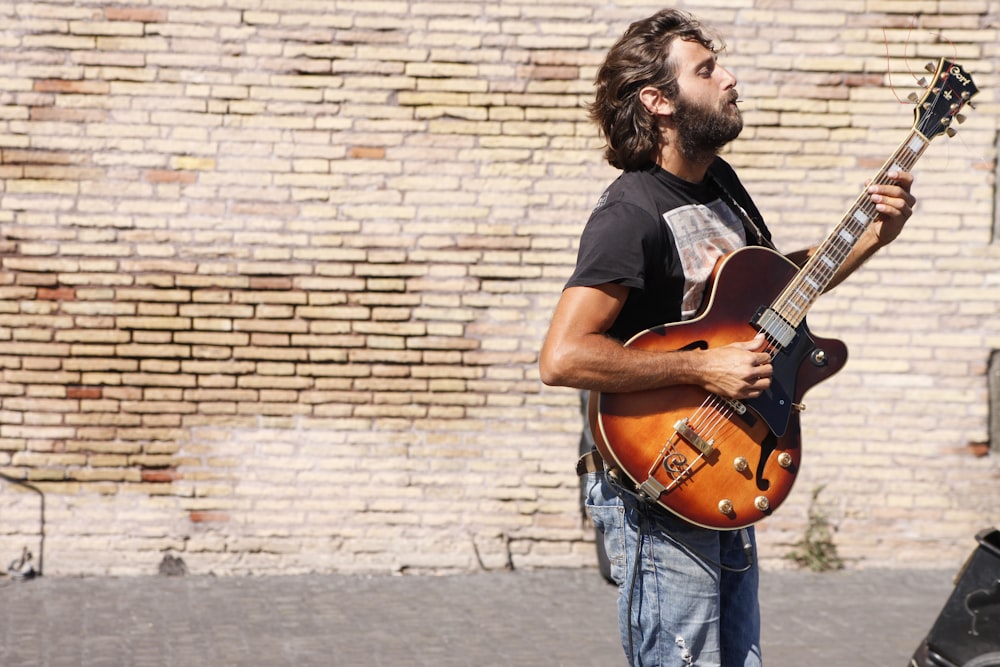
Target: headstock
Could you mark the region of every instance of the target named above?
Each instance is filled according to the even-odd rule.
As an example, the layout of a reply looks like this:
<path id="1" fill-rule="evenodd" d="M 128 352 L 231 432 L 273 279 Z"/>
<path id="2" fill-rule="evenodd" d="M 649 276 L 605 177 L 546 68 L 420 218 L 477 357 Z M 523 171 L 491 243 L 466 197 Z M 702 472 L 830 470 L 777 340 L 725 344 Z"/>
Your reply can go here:
<path id="1" fill-rule="evenodd" d="M 951 126 L 954 119 L 960 123 L 965 119 L 959 112 L 978 91 L 971 77 L 959 64 L 941 58 L 936 65 L 928 64 L 927 70 L 934 73 L 933 81 L 928 85 L 923 96 L 916 101 L 914 128 L 929 140 L 942 133 L 952 136 L 956 133 Z M 916 93 L 911 98 L 916 98 Z"/>

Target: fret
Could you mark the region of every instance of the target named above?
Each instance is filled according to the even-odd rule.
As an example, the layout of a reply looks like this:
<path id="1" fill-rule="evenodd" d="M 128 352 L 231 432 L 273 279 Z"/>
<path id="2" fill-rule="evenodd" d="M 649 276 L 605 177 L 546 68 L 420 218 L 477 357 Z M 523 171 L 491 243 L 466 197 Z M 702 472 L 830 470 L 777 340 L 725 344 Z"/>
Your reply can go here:
<path id="1" fill-rule="evenodd" d="M 815 297 L 815 293 L 803 291 L 803 287 L 799 286 L 795 288 L 794 293 L 800 297 L 801 297 L 802 304 L 795 309 L 800 311 L 804 309 L 804 304 L 810 304 Z"/>
<path id="2" fill-rule="evenodd" d="M 923 150 L 927 147 L 928 143 L 927 141 L 917 134 L 914 135 L 907 147 L 915 156 L 921 154 Z"/>

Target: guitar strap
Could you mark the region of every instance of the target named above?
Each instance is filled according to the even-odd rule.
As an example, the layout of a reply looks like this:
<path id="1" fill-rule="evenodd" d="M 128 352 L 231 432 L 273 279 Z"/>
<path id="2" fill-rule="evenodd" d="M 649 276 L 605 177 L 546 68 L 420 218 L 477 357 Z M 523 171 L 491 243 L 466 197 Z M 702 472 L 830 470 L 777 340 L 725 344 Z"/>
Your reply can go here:
<path id="1" fill-rule="evenodd" d="M 713 174 L 708 173 L 706 179 L 708 184 L 730 208 L 742 222 L 748 242 L 755 241 L 755 245 L 766 247 L 776 251 L 777 249 L 771 241 L 762 233 L 760 228 L 749 213 L 739 203 Z"/>

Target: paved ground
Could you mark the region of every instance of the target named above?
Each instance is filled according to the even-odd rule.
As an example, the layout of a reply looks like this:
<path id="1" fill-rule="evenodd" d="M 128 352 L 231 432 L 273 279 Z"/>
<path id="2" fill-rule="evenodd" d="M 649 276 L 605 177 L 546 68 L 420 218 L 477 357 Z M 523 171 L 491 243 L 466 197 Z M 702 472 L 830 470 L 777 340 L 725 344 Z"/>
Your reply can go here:
<path id="1" fill-rule="evenodd" d="M 199 666 L 450 667 L 625 666 L 615 624 L 615 590 L 594 570 L 545 570 L 437 577 L 349 576 L 77 578 L 44 577 L 22 581 L 0 578 L 0 664 L 4 667 L 195 667 Z M 954 572 L 872 570 L 840 573 L 770 572 L 762 573 L 763 646 L 767 667 L 905 667 L 954 588 Z"/>

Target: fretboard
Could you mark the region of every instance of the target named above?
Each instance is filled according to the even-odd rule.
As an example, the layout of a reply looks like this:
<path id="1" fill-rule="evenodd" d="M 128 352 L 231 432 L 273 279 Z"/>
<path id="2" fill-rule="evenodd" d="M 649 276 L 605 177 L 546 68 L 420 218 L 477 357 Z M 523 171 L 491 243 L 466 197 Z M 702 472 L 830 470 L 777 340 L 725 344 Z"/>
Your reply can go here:
<path id="1" fill-rule="evenodd" d="M 877 217 L 878 213 L 866 190 L 860 194 L 851 208 L 827 238 L 816 249 L 814 253 L 772 304 L 770 310 L 794 328 L 803 321 L 809 308 L 827 288 L 848 257 L 862 235 Z M 895 171 L 910 171 L 931 142 L 914 129 L 872 180 L 875 184 L 885 184 L 893 182 L 886 174 Z"/>

